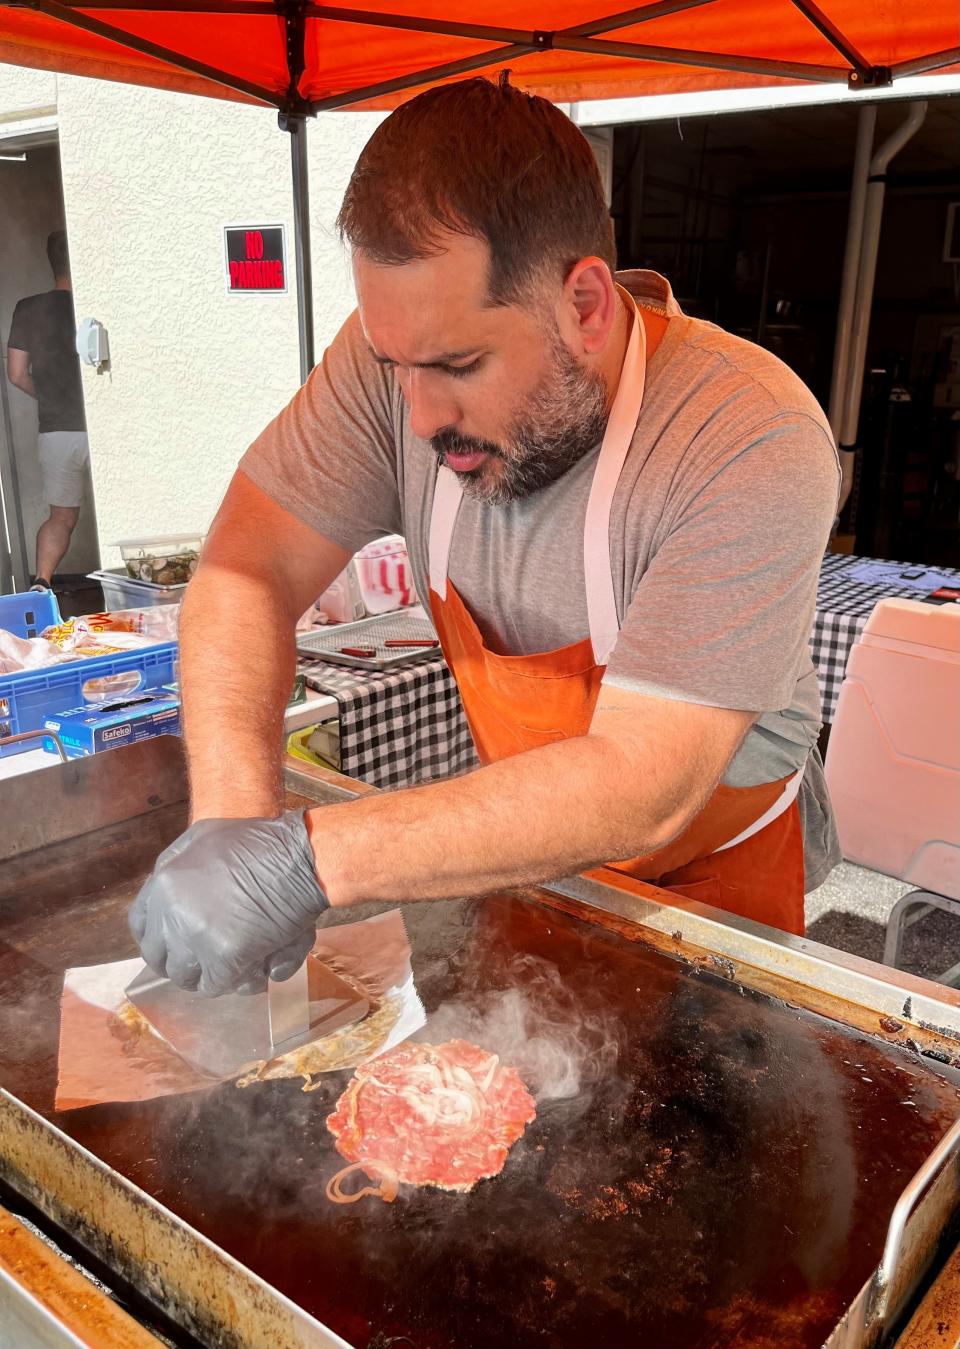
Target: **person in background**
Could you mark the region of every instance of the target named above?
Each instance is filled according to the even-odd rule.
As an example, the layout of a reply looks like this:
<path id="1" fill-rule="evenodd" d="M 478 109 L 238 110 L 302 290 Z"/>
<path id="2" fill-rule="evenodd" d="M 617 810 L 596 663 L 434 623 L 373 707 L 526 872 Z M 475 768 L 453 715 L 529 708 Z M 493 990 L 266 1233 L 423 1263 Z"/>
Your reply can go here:
<path id="1" fill-rule="evenodd" d="M 38 531 L 36 546 L 36 574 L 30 590 L 50 590 L 55 570 L 67 552 L 83 500 L 89 455 L 79 361 L 75 345 L 75 323 L 66 232 L 58 229 L 48 236 L 47 253 L 54 276 L 54 289 L 21 299 L 15 308 L 8 341 L 7 372 L 10 383 L 38 401 L 38 447 L 42 476 L 43 497 L 50 514 Z"/>

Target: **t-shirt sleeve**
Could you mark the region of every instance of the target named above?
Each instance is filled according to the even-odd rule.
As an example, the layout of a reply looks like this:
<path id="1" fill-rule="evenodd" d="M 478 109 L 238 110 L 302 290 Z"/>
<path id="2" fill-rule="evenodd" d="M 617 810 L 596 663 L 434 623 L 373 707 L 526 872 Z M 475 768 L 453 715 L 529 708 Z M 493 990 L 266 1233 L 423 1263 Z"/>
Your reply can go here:
<path id="1" fill-rule="evenodd" d="M 25 301 L 21 300 L 16 305 L 11 323 L 8 341 L 8 348 L 30 352 L 31 349 L 30 316 L 29 308 Z"/>
<path id="2" fill-rule="evenodd" d="M 402 531 L 391 381 L 369 352 L 356 312 L 348 319 L 300 391 L 252 444 L 240 462 L 240 470 L 279 505 L 323 536 L 352 553 L 381 535 Z"/>
<path id="3" fill-rule="evenodd" d="M 751 432 L 724 454 L 722 466 L 686 494 L 663 541 L 635 589 L 605 675 L 607 683 L 652 695 L 760 713 L 789 708 L 805 658 L 813 621 L 820 566 L 836 510 L 839 476 L 836 452 L 827 431 L 808 415 L 784 412 Z"/>

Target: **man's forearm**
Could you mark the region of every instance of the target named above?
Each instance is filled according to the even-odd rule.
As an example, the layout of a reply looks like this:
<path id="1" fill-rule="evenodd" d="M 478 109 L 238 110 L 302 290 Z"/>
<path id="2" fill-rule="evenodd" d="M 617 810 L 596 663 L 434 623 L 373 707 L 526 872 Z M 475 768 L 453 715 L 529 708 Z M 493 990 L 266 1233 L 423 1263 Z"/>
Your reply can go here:
<path id="1" fill-rule="evenodd" d="M 440 899 L 487 892 L 509 885 L 533 884 L 607 861 L 645 854 L 662 846 L 680 831 L 710 793 L 713 784 L 705 781 L 695 800 L 678 792 L 669 766 L 654 767 L 638 784 L 636 760 L 607 739 L 587 736 L 533 750 L 491 765 L 463 778 L 311 811 L 307 821 L 320 881 L 332 905 L 346 905 L 367 900 Z"/>
<path id="2" fill-rule="evenodd" d="M 202 564 L 186 593 L 181 621 L 180 651 L 185 737 L 190 769 L 193 819 L 276 816 L 282 810 L 281 761 L 283 717 L 296 671 L 293 624 L 267 583 L 215 565 Z"/>
<path id="3" fill-rule="evenodd" d="M 35 400 L 37 399 L 37 393 L 31 376 L 29 374 L 10 381 L 19 389 Z"/>

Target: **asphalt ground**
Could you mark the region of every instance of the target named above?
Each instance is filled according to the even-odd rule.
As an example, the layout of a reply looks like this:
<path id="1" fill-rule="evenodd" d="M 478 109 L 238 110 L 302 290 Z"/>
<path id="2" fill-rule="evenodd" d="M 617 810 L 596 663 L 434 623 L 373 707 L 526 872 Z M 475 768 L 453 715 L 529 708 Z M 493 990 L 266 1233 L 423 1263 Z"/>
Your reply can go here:
<path id="1" fill-rule="evenodd" d="M 903 895 L 916 887 L 902 881 L 844 861 L 836 867 L 824 884 L 806 896 L 807 935 L 818 942 L 878 962 L 882 961 L 886 924 L 895 902 Z M 934 980 L 960 960 L 960 905 L 958 901 L 956 914 L 935 910 L 919 918 L 905 930 L 900 966 L 908 972 Z"/>

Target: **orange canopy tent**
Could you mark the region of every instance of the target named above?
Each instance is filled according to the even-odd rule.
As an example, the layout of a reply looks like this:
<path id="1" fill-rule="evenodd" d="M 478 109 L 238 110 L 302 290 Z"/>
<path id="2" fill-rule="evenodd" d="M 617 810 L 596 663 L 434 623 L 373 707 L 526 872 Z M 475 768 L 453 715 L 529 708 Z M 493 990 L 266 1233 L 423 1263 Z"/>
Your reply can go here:
<path id="1" fill-rule="evenodd" d="M 27 0 L 0 6 L 0 61 L 266 103 L 294 115 L 341 107 L 387 108 L 408 90 L 473 71 L 510 65 L 514 83 L 560 102 L 642 93 L 663 93 L 774 81 L 848 82 L 856 90 L 885 85 L 900 76 L 947 68 L 960 62 L 960 22 L 956 0 L 776 0 L 662 0 L 615 13 L 597 0 L 485 0 L 380 0 L 374 10 L 341 8 L 302 0 L 102 0 L 93 6 L 69 0 Z"/>
<path id="2" fill-rule="evenodd" d="M 853 93 L 889 85 L 898 78 L 960 65 L 960 13 L 955 0 L 793 0 L 661 0 L 611 14 L 600 0 L 485 0 L 380 0 L 375 10 L 349 9 L 301 0 L 100 0 L 96 6 L 71 0 L 24 0 L 0 6 L 0 61 L 274 106 L 291 134 L 303 374 L 313 363 L 304 119 L 317 111 L 341 108 L 387 108 L 424 85 L 474 72 L 510 68 L 514 85 L 559 101 L 779 83 L 846 83 Z"/>

